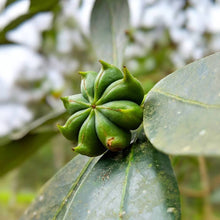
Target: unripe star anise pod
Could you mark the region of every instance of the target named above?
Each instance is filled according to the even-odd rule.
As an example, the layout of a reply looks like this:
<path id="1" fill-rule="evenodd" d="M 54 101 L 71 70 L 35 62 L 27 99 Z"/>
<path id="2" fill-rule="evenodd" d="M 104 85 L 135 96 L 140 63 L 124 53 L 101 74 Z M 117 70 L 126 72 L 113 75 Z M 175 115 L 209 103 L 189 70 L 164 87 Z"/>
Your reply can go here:
<path id="1" fill-rule="evenodd" d="M 141 124 L 142 120 L 143 110 L 140 106 L 144 96 L 144 92 L 140 82 L 129 73 L 126 67 L 123 68 L 123 74 L 118 68 L 103 61 L 100 61 L 102 68 L 100 72 L 98 73 L 92 71 L 84 72 L 80 72 L 82 77 L 81 86 L 81 94 L 78 94 L 61 98 L 67 110 L 71 115 L 63 127 L 59 125 L 58 126 L 61 132 L 67 139 L 78 142 L 77 146 L 72 149 L 77 152 L 89 156 L 97 156 L 103 153 L 108 149 L 111 151 L 119 151 L 130 145 L 131 138 L 131 134 L 130 130 L 136 129 Z"/>

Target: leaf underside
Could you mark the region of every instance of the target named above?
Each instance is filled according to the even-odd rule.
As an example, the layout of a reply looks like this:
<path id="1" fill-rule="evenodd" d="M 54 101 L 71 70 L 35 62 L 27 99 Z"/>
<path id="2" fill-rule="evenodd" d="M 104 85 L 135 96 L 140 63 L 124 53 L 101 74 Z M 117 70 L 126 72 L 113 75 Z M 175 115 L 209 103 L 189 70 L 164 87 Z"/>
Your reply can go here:
<path id="1" fill-rule="evenodd" d="M 129 11 L 128 4 L 126 0 L 105 0 L 107 1 L 100 0 L 96 0 L 92 11 L 91 18 L 90 28 L 91 36 L 90 38 L 95 52 L 96 52 L 97 58 L 107 61 L 107 62 L 115 65 L 118 67 L 122 66 L 124 50 L 127 41 L 126 38 L 126 31 L 129 26 Z"/>
<path id="2" fill-rule="evenodd" d="M 216 54 L 209 56 L 198 61 L 194 62 L 175 72 L 159 82 L 149 93 L 145 101 L 144 112 L 144 127 L 146 135 L 154 146 L 159 150 L 169 154 L 184 155 L 195 155 L 216 156 L 220 156 L 220 71 L 220 53 L 216 53 Z"/>
<path id="3" fill-rule="evenodd" d="M 119 153 L 113 153 L 109 152 L 101 157 L 91 158 L 79 155 L 70 162 L 47 183 L 38 196 L 35 201 L 21 218 L 22 220 L 39 219 L 43 220 L 54 219 L 91 219 L 150 219 L 180 219 L 180 208 L 178 187 L 170 163 L 168 156 L 157 151 L 146 139 L 142 129 L 137 139 L 130 149 Z"/>

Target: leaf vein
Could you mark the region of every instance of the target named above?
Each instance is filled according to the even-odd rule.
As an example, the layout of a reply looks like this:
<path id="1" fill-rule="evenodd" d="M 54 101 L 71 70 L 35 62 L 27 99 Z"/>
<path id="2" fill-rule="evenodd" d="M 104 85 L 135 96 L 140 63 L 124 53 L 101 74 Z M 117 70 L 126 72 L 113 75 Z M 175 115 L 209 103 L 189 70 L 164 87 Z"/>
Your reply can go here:
<path id="1" fill-rule="evenodd" d="M 119 218 L 120 220 L 123 219 L 123 215 L 125 214 L 125 209 L 124 205 L 125 205 L 126 194 L 128 186 L 128 182 L 130 174 L 131 163 L 133 159 L 133 148 L 132 146 L 128 161 L 128 164 L 125 171 L 126 175 L 125 173 L 125 178 L 122 191 L 122 196 L 120 206 Z"/>
<path id="2" fill-rule="evenodd" d="M 94 158 L 91 158 L 86 164 L 85 166 L 80 173 L 76 180 L 73 184 L 68 193 L 63 200 L 60 206 L 55 214 L 53 218 L 53 220 L 56 220 L 59 214 L 62 210 L 62 209 L 66 204 L 66 202 L 70 197 L 73 193 L 74 191 L 80 183 L 84 175 L 90 166 L 91 163 L 93 162 Z"/>
<path id="3" fill-rule="evenodd" d="M 190 105 L 195 105 L 206 108 L 212 108 L 216 109 L 220 108 L 220 105 L 216 104 L 208 104 L 204 103 L 194 100 L 187 99 L 180 96 L 175 95 L 165 91 L 158 89 L 154 89 L 150 91 L 157 93 L 158 93 L 165 96 L 169 97 L 182 102 L 185 103 L 192 104 Z"/>
<path id="4" fill-rule="evenodd" d="M 113 55 L 112 53 L 113 58 L 113 62 L 117 67 L 117 58 L 116 45 L 116 41 L 115 37 L 116 38 L 115 34 L 114 21 L 113 22 L 114 16 L 113 16 L 114 14 L 111 7 L 111 4 L 110 1 L 108 6 L 109 6 L 110 19 L 111 27 L 112 35 L 111 33 L 112 39 L 112 48 L 113 46 L 112 50 L 114 51 L 112 51 Z"/>

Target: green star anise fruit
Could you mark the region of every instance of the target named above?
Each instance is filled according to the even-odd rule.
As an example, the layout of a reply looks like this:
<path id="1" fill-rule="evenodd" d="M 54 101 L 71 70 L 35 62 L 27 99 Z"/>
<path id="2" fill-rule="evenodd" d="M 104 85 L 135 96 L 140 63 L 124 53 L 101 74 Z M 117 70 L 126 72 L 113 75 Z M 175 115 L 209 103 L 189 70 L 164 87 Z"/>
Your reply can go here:
<path id="1" fill-rule="evenodd" d="M 80 72 L 82 77 L 81 86 L 81 94 L 63 97 L 61 98 L 67 110 L 71 115 L 63 127 L 59 125 L 58 126 L 61 132 L 67 139 L 78 142 L 78 145 L 72 149 L 81 154 L 93 157 L 102 154 L 108 149 L 111 151 L 118 151 L 122 150 L 130 145 L 131 137 L 131 130 L 138 128 L 142 121 L 143 111 L 142 107 L 140 105 L 144 96 L 144 92 L 140 82 L 129 73 L 125 66 L 122 73 L 118 68 L 103 61 L 100 61 L 102 67 L 99 73 L 91 71 L 85 72 Z"/>

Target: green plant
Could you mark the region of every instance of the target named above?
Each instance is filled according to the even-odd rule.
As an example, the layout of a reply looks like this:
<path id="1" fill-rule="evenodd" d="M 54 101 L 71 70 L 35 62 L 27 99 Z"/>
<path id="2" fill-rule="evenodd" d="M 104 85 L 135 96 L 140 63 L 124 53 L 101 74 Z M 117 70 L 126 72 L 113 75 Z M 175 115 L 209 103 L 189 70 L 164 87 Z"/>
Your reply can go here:
<path id="1" fill-rule="evenodd" d="M 111 151 L 119 151 L 129 146 L 131 139 L 131 134 L 130 130 L 138 128 L 142 121 L 143 110 L 140 106 L 144 96 L 144 91 L 141 85 L 128 71 L 124 66 L 124 76 L 118 68 L 101 60 L 102 68 L 99 74 L 95 72 L 79 72 L 82 76 L 81 89 L 81 94 L 61 98 L 63 99 L 64 105 L 68 112 L 72 113 L 72 116 L 69 118 L 64 126 L 57 125 L 64 136 L 68 139 L 76 142 L 78 138 L 78 145 L 72 149 L 79 153 L 89 156 L 97 156 L 104 153 L 108 149 Z"/>
<path id="2" fill-rule="evenodd" d="M 94 127 L 96 119 L 109 130 L 114 126 L 99 114 L 95 120 L 93 109 L 97 107 L 97 103 L 111 108 L 127 106 L 128 101 L 123 101 L 125 93 L 119 92 L 122 87 L 116 87 L 115 83 L 121 80 L 123 76 L 117 68 L 122 68 L 124 49 L 126 42 L 125 32 L 128 27 L 129 15 L 127 0 L 96 0 L 91 17 L 91 41 L 98 59 L 102 59 L 114 65 L 110 69 L 114 68 L 107 76 L 115 77 L 113 81 L 104 80 L 96 87 L 99 82 L 96 72 L 81 73 L 83 80 L 81 86 L 82 95 L 79 94 L 62 98 L 64 105 L 71 116 L 65 125 L 59 127 L 64 136 L 73 141 L 77 141 L 79 130 L 89 135 L 82 144 L 82 135 L 79 135 L 79 146 L 73 149 L 79 152 L 91 156 L 104 155 L 90 158 L 80 155 L 76 156 L 45 185 L 34 202 L 20 219 L 134 219 L 180 219 L 181 214 L 180 207 L 180 198 L 178 186 L 170 160 L 168 155 L 191 156 L 198 156 L 204 178 L 206 183 L 205 157 L 216 157 L 220 155 L 219 142 L 220 144 L 219 129 L 220 114 L 219 91 L 220 54 L 218 53 L 195 62 L 175 72 L 162 80 L 152 88 L 146 97 L 144 105 L 143 125 L 133 133 L 131 141 L 129 135 L 123 148 L 130 142 L 130 146 L 118 152 L 105 151 L 108 144 L 101 131 Z M 140 123 L 139 116 L 132 114 L 133 118 L 125 122 L 123 116 L 118 118 L 104 108 L 99 110 L 116 124 L 126 130 L 136 128 Z M 133 100 L 128 106 L 139 109 L 134 102 L 139 105 L 144 96 L 132 93 L 128 100 Z M 29 140 L 38 139 L 39 133 L 33 135 L 34 126 L 23 133 L 28 135 L 24 137 Z M 15 165 L 10 162 L 14 159 L 10 156 L 8 157 L 9 165 L 1 172 L 5 172 Z M 108 70 L 110 65 L 101 61 L 104 72 Z M 53 132 L 44 135 L 46 140 L 57 132 Z M 92 138 L 99 132 L 99 140 Z M 138 122 L 133 128 L 133 123 L 138 117 Z M 123 95 L 116 101 L 116 94 Z M 83 121 L 87 122 L 85 127 L 81 126 Z M 44 119 L 38 126 L 45 123 Z M 88 133 L 86 128 L 91 126 Z M 78 101 L 72 104 L 71 100 Z M 110 94 L 115 89 L 116 93 Z M 94 88 L 98 88 L 94 94 Z"/>

